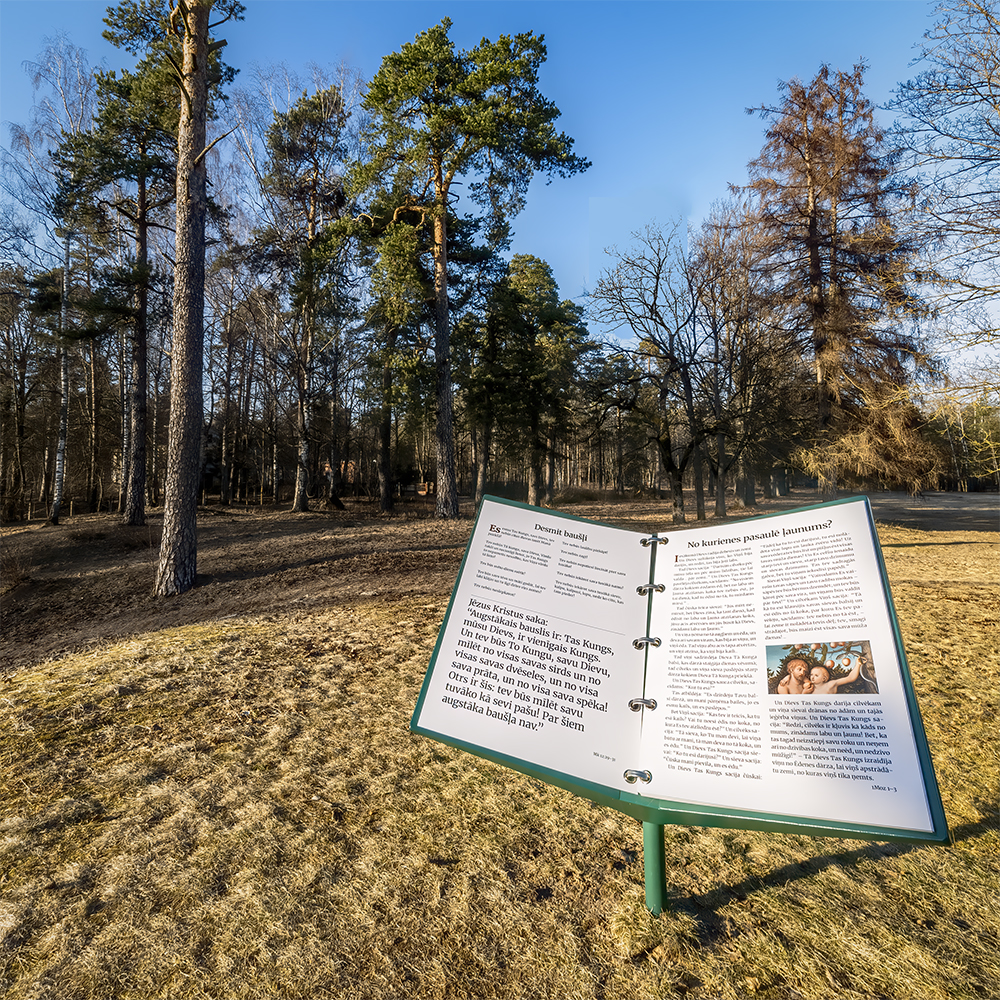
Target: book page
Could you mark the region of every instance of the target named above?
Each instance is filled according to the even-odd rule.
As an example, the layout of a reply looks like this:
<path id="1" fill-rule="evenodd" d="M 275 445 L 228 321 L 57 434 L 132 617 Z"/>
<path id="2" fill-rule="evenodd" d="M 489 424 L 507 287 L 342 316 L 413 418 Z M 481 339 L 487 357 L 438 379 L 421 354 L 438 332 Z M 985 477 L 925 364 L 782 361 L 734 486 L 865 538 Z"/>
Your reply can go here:
<path id="1" fill-rule="evenodd" d="M 902 664 L 866 501 L 857 500 L 710 528 L 672 533 L 657 555 L 655 578 L 667 588 L 654 598 L 651 632 L 663 638 L 661 647 L 650 650 L 646 685 L 659 702 L 655 712 L 643 712 L 643 758 L 654 778 L 639 790 L 642 795 L 800 817 L 931 832 L 933 827 L 903 684 Z"/>
<path id="2" fill-rule="evenodd" d="M 413 728 L 437 734 L 584 780 L 617 787 L 637 756 L 640 727 L 627 702 L 641 694 L 644 654 L 631 644 L 646 630 L 647 600 L 636 595 L 636 586 L 648 582 L 650 555 L 638 542 L 642 535 L 532 508 L 485 499 L 482 506 L 414 718 Z"/>

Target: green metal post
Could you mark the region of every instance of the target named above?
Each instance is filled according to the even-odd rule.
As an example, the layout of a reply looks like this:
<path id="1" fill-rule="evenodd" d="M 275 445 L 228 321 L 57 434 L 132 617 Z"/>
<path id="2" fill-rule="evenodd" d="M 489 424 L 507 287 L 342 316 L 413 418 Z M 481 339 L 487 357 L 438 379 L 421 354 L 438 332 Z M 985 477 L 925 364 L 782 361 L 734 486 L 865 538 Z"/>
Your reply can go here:
<path id="1" fill-rule="evenodd" d="M 656 823 L 643 821 L 643 844 L 646 906 L 654 916 L 659 915 L 666 906 L 666 876 L 664 834 L 664 825 Z"/>

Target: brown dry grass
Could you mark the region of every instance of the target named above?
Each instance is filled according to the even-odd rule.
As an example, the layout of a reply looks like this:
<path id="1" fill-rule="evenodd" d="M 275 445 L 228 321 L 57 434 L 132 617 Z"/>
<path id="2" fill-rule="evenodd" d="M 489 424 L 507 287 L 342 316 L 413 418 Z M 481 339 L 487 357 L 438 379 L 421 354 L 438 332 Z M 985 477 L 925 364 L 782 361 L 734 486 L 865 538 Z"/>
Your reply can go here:
<path id="1" fill-rule="evenodd" d="M 84 636 L 85 650 L 45 661 L 27 650 L 17 671 L 0 679 L 0 994 L 15 1000 L 136 1000 L 148 998 L 556 998 L 737 997 L 938 999 L 991 996 L 1000 977 L 996 743 L 998 594 L 996 537 L 984 532 L 924 532 L 885 526 L 880 533 L 948 817 L 957 839 L 952 847 L 914 847 L 693 828 L 667 828 L 669 911 L 655 919 L 645 910 L 640 824 L 563 792 L 409 733 L 408 724 L 461 550 L 430 548 L 432 527 L 418 527 L 393 562 L 417 567 L 394 584 L 382 578 L 370 524 L 334 531 L 353 570 L 315 607 L 261 571 L 246 586 L 269 592 L 273 608 L 203 617 L 205 592 L 187 608 L 196 620 L 110 641 Z M 423 575 L 418 551 L 450 554 Z"/>

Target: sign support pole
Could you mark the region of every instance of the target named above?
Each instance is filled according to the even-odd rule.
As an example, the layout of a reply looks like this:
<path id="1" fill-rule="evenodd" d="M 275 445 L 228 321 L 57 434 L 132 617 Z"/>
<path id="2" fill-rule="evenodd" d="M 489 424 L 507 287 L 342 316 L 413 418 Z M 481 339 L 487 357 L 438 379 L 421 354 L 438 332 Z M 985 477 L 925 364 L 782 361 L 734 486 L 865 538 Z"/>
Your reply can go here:
<path id="1" fill-rule="evenodd" d="M 643 821 L 643 847 L 646 907 L 654 916 L 658 916 L 666 906 L 666 875 L 664 833 L 664 825 L 659 823 Z"/>

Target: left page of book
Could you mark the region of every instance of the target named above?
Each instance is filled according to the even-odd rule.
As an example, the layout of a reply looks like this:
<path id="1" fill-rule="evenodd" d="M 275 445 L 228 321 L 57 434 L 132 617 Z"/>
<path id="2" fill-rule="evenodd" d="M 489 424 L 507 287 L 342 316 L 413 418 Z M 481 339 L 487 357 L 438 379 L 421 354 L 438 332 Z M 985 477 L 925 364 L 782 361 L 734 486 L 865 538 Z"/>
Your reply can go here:
<path id="1" fill-rule="evenodd" d="M 623 769 L 635 766 L 639 735 L 638 718 L 627 705 L 642 693 L 645 654 L 632 645 L 646 628 L 648 601 L 636 594 L 636 587 L 649 581 L 650 556 L 640 534 L 489 497 L 481 506 L 411 725 L 415 731 L 563 775 L 604 786 L 623 787 Z"/>

